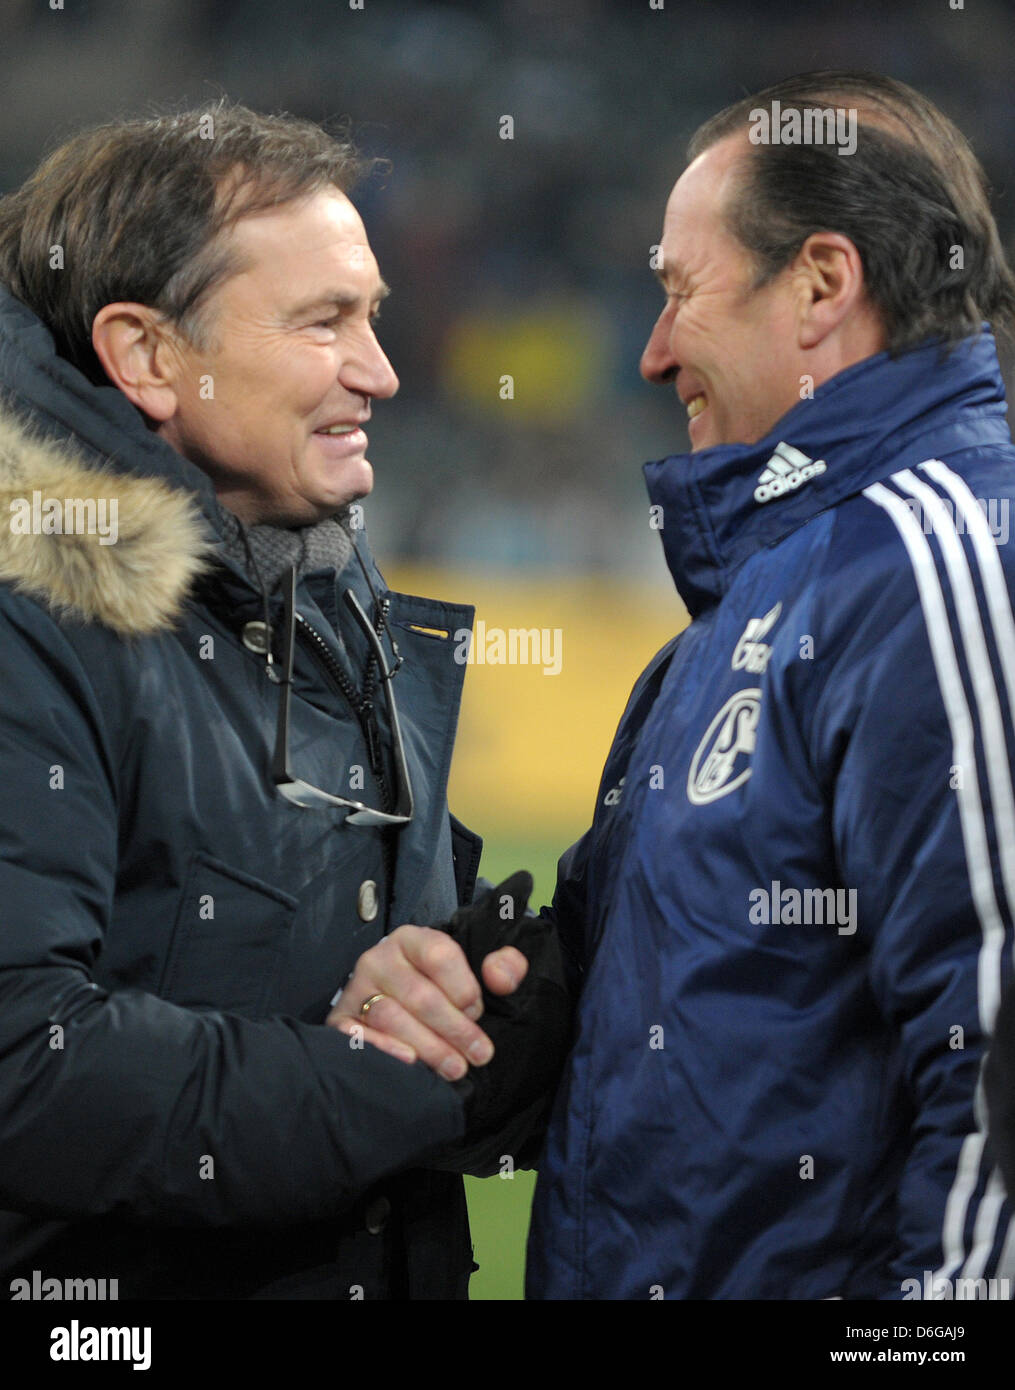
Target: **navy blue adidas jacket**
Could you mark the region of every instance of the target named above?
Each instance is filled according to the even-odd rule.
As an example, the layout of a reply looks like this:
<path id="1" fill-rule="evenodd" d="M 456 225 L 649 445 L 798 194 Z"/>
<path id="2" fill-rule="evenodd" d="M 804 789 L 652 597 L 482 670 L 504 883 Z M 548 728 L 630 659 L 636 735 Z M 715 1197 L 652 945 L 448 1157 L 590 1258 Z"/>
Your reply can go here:
<path id="1" fill-rule="evenodd" d="M 541 1163 L 529 1247 L 529 1298 L 877 1298 L 1006 1296 L 1015 1283 L 1008 1208 L 986 1135 L 980 1069 L 1002 986 L 1011 973 L 1015 884 L 1013 541 L 1015 466 L 994 342 L 986 331 L 942 360 L 933 341 L 892 361 L 883 353 L 845 371 L 793 408 L 759 444 L 719 447 L 647 466 L 648 486 L 672 575 L 694 621 L 654 659 L 635 687 L 604 770 L 591 831 L 562 859 L 553 909 L 582 978 L 579 1029 Z"/>

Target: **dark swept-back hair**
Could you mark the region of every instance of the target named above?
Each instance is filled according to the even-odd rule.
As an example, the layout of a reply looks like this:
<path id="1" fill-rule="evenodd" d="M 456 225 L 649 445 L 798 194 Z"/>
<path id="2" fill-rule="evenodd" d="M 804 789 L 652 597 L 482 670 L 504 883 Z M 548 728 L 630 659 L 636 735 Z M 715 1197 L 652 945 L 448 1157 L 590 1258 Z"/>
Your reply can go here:
<path id="1" fill-rule="evenodd" d="M 1015 283 L 990 209 L 984 172 L 963 135 L 929 100 L 902 82 L 875 73 L 827 70 L 790 77 L 728 107 L 699 127 L 689 144 L 689 160 L 729 135 L 748 132 L 753 113 L 778 100 L 784 112 L 818 107 L 856 110 L 856 150 L 841 155 L 835 143 L 756 143 L 749 146 L 725 207 L 725 225 L 755 260 L 755 287 L 769 282 L 792 262 L 807 236 L 820 231 L 836 231 L 852 240 L 862 260 L 867 294 L 883 318 L 889 351 L 896 354 L 930 336 L 940 336 L 948 346 L 978 331 L 984 319 L 1010 334 L 1015 316 Z"/>
<path id="2" fill-rule="evenodd" d="M 112 122 L 76 134 L 49 154 L 21 187 L 0 200 L 0 282 L 37 313 L 53 334 L 58 351 L 97 383 L 107 380 L 90 342 L 94 317 L 105 304 L 121 300 L 145 304 L 164 315 L 193 346 L 209 347 L 208 295 L 243 264 L 219 235 L 245 214 L 277 206 L 332 185 L 346 193 L 373 163 L 360 158 L 347 139 L 309 121 L 284 114 L 264 115 L 222 98 L 204 108 Z"/>

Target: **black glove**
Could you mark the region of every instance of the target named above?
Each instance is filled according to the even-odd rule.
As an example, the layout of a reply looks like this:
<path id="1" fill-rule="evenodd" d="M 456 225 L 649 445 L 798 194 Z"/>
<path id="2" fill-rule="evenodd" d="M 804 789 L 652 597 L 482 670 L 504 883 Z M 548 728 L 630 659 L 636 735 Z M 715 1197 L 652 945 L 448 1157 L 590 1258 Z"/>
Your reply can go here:
<path id="1" fill-rule="evenodd" d="M 482 986 L 481 963 L 489 953 L 508 945 L 518 948 L 529 961 L 528 974 L 512 995 L 494 995 L 483 986 L 484 1013 L 480 1025 L 494 1043 L 495 1055 L 486 1066 L 472 1067 L 465 1078 L 453 1084 L 465 1101 L 466 1131 L 451 1155 L 430 1165 L 485 1177 L 501 1172 L 503 1158 L 510 1155 L 514 1168 L 531 1167 L 537 1156 L 571 1040 L 572 1009 L 557 930 L 540 918 L 525 915 L 534 880 L 528 872 L 519 871 L 470 905 L 458 909 L 447 924 L 437 924 L 459 943 Z"/>

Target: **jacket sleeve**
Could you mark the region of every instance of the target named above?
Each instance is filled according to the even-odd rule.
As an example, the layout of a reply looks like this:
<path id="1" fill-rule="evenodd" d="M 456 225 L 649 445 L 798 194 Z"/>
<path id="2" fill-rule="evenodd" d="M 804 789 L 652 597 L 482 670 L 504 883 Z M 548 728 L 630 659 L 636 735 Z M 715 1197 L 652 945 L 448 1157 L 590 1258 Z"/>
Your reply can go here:
<path id="1" fill-rule="evenodd" d="M 1001 1268 L 1011 1215 L 987 1137 L 981 1070 L 1003 986 L 1011 971 L 1012 916 L 1004 885 L 1015 883 L 1015 843 L 1004 835 L 1015 749 L 1005 687 L 981 634 L 990 632 L 990 612 L 976 601 L 961 614 L 948 595 L 963 603 L 968 594 L 956 574 L 947 573 L 938 553 L 901 518 L 912 553 L 899 549 L 899 570 L 863 611 L 851 606 L 849 632 L 819 701 L 821 762 L 831 784 L 834 844 L 843 884 L 858 891 L 860 951 L 866 950 L 869 983 L 892 1042 L 884 1061 L 886 1078 L 897 1079 L 911 1106 L 896 1200 L 897 1246 L 882 1297 L 985 1296 L 986 1285 L 957 1282 L 994 1279 Z"/>
<path id="2" fill-rule="evenodd" d="M 118 805 L 113 760 L 98 700 L 72 645 L 43 609 L 8 593 L 0 610 L 0 854 L 0 1207 L 45 1218 L 108 1214 L 139 1222 L 215 1226 L 273 1226 L 336 1215 L 377 1179 L 420 1161 L 431 1149 L 459 1138 L 465 1118 L 452 1087 L 423 1067 L 405 1065 L 328 1028 L 281 1017 L 255 1020 L 212 1010 L 189 1010 L 138 990 L 106 991 L 92 978 L 114 901 L 119 823 L 131 808 Z"/>

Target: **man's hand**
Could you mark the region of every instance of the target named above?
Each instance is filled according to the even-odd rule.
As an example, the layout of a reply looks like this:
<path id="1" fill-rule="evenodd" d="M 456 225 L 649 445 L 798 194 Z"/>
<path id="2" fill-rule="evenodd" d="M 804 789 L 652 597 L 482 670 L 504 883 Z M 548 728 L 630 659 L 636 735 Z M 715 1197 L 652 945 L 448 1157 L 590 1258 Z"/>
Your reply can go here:
<path id="1" fill-rule="evenodd" d="M 460 1080 L 471 1066 L 483 1066 L 493 1057 L 494 1046 L 475 1021 L 483 1015 L 482 990 L 461 946 L 444 931 L 403 924 L 362 955 L 325 1022 L 349 1036 L 359 1035 L 381 1050 L 410 1064 L 419 1059 L 449 1081 Z M 510 946 L 487 953 L 481 964 L 482 983 L 492 995 L 512 994 L 527 974 L 528 962 L 522 951 Z M 384 996 L 371 1003 L 366 1017 L 361 1014 L 362 1005 L 376 996 Z"/>
<path id="2" fill-rule="evenodd" d="M 497 1055 L 490 1066 L 474 1070 L 455 1085 L 463 1099 L 466 1123 L 463 1138 L 446 1152 L 431 1155 L 429 1166 L 484 1177 L 500 1171 L 504 1157 L 509 1154 L 517 1168 L 531 1167 L 537 1158 L 559 1078 L 570 1047 L 573 1009 L 559 935 L 553 923 L 525 912 L 534 883 L 530 874 L 520 870 L 454 913 L 444 929 L 461 946 L 470 962 L 481 962 L 504 941 L 516 945 L 529 962 L 529 973 L 520 988 L 508 997 L 486 991 L 486 1030 L 497 1046 Z"/>

